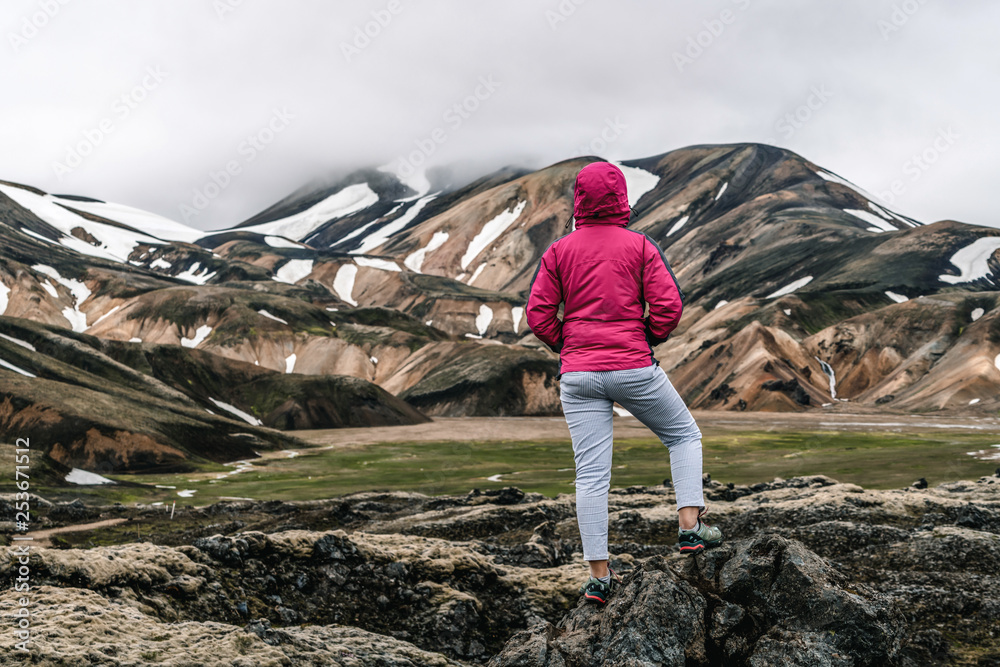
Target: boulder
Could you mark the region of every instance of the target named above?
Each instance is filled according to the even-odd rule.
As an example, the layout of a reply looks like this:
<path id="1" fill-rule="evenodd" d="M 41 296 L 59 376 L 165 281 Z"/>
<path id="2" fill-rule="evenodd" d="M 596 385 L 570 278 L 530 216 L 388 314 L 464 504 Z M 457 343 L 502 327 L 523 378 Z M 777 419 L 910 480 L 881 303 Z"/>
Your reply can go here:
<path id="1" fill-rule="evenodd" d="M 897 661 L 905 629 L 904 620 L 891 598 L 851 583 L 830 564 L 795 541 L 771 534 L 721 547 L 696 558 L 677 561 L 660 556 L 647 559 L 629 575 L 604 609 L 582 602 L 556 625 L 540 623 L 511 637 L 501 653 L 490 662 L 491 667 L 584 667 L 592 665 L 857 665 L 889 665 Z"/>

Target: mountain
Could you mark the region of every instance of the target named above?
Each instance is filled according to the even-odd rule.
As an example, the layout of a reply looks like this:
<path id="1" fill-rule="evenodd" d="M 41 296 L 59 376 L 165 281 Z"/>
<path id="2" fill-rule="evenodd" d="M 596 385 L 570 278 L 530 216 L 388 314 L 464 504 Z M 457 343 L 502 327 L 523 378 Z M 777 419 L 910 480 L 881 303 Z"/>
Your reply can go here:
<path id="1" fill-rule="evenodd" d="M 572 188 L 577 171 L 598 157 L 577 157 L 534 171 L 509 168 L 455 185 L 440 175 L 416 174 L 404 181 L 386 170 L 370 169 L 310 184 L 232 228 L 205 233 L 142 211 L 82 196 L 48 194 L 28 186 L 0 181 L 0 331 L 29 319 L 133 369 L 181 393 L 204 411 L 215 398 L 277 429 L 347 425 L 343 403 L 374 401 L 363 423 L 398 423 L 431 415 L 558 415 L 558 358 L 530 334 L 523 316 L 527 290 L 541 254 L 552 241 L 572 230 Z M 852 183 L 790 151 L 759 144 L 693 146 L 621 164 L 635 212 L 630 228 L 647 233 L 662 246 L 685 293 L 685 313 L 677 332 L 654 352 L 692 408 L 735 410 L 879 409 L 992 411 L 1000 407 L 1000 323 L 995 276 L 1000 269 L 1000 230 L 951 221 L 926 224 L 888 210 Z M 30 388 L 65 378 L 15 345 L 0 348 L 0 377 L 20 387 L 21 411 L 50 399 Z M 102 372 L 85 387 L 113 395 L 124 380 Z M 152 427 L 142 433 L 184 454 L 170 434 Z M 184 388 L 183 374 L 200 374 L 200 386 Z M 141 350 L 148 362 L 131 364 Z M 14 433 L 9 419 L 1 433 Z"/>

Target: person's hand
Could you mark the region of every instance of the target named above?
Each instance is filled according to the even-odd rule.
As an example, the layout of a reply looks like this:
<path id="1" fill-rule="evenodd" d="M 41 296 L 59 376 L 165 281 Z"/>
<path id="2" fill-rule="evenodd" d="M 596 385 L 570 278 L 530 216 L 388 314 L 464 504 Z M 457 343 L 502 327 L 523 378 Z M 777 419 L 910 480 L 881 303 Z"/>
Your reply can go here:
<path id="1" fill-rule="evenodd" d="M 653 347 L 667 341 L 669 337 L 659 338 L 652 333 L 648 317 L 644 319 L 645 336 L 648 344 Z"/>

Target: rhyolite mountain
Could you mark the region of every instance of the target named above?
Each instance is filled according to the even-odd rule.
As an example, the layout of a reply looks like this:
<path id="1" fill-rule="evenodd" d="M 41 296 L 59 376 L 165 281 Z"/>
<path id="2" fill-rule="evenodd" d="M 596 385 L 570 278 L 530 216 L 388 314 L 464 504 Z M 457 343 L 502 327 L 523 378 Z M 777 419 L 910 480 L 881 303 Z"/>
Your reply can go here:
<path id="1" fill-rule="evenodd" d="M 36 407 L 58 408 L 57 393 L 36 389 L 54 381 L 112 395 L 128 385 L 106 365 L 84 365 L 89 385 L 69 381 L 44 358 L 50 353 L 28 340 L 25 319 L 44 325 L 47 338 L 63 336 L 178 392 L 206 415 L 284 429 L 352 424 L 336 406 L 366 401 L 365 423 L 397 423 L 438 415 L 538 415 L 558 413 L 558 357 L 532 336 L 523 317 L 527 293 L 539 256 L 553 240 L 572 231 L 572 188 L 577 171 L 598 157 L 582 157 L 533 171 L 508 168 L 456 186 L 437 173 L 401 179 L 385 170 L 369 169 L 310 184 L 233 228 L 206 233 L 146 212 L 82 196 L 52 195 L 28 186 L 0 181 L 0 332 L 0 366 L 0 435 L 9 438 Z M 846 409 L 845 403 L 902 410 L 995 410 L 1000 404 L 1000 313 L 995 276 L 1000 269 L 1000 230 L 951 221 L 924 224 L 886 209 L 850 182 L 787 150 L 756 144 L 694 146 L 622 164 L 635 214 L 629 228 L 647 233 L 663 248 L 686 295 L 684 317 L 676 332 L 654 352 L 692 408 L 735 410 Z M 143 436 L 179 450 L 159 412 L 145 416 Z M 125 431 L 110 419 L 93 426 L 103 439 Z M 198 375 L 197 387 L 184 387 L 187 372 Z M 234 384 L 260 388 L 237 393 Z M 53 419 L 71 419 L 65 407 Z"/>

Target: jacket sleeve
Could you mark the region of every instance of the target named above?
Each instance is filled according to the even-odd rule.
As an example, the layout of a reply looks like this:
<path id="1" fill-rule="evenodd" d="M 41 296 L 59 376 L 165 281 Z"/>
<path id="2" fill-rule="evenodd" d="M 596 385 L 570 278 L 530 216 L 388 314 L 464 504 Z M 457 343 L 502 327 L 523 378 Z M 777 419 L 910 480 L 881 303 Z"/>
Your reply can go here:
<path id="1" fill-rule="evenodd" d="M 683 294 L 675 277 L 661 249 L 652 239 L 646 236 L 644 240 L 643 255 L 644 260 L 643 275 L 643 292 L 645 301 L 649 304 L 649 314 L 646 320 L 646 337 L 651 346 L 657 345 L 666 341 L 679 322 L 683 311 Z"/>
<path id="2" fill-rule="evenodd" d="M 557 353 L 561 350 L 563 344 L 562 335 L 562 323 L 557 316 L 558 307 L 563 300 L 563 291 L 557 268 L 554 246 L 550 246 L 543 254 L 530 286 L 526 312 L 526 318 L 529 327 L 536 337 Z"/>

